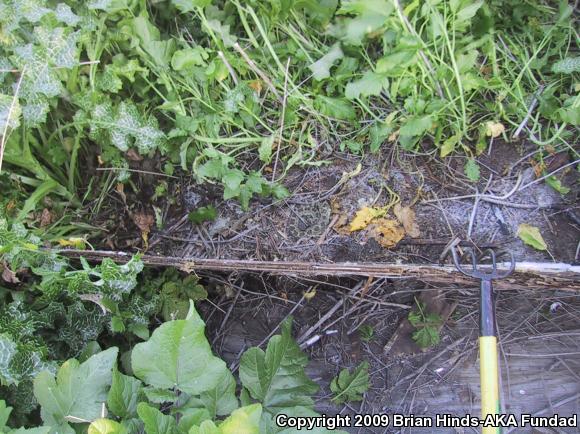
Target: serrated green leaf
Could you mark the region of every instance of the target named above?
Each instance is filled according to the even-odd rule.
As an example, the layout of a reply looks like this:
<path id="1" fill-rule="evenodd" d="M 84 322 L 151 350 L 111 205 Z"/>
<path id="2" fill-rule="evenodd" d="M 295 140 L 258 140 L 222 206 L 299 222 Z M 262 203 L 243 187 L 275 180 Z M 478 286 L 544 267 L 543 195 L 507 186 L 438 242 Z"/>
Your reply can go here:
<path id="1" fill-rule="evenodd" d="M 469 158 L 466 163 L 464 167 L 464 172 L 468 179 L 472 182 L 477 182 L 480 178 L 480 170 L 479 166 L 475 160 L 476 159 L 470 158 Z"/>
<path id="2" fill-rule="evenodd" d="M 194 11 L 197 8 L 203 8 L 211 4 L 213 0 L 171 0 L 171 3 L 182 13 Z"/>
<path id="3" fill-rule="evenodd" d="M 417 344 L 421 348 L 428 348 L 439 344 L 440 340 L 440 336 L 437 328 L 430 326 L 421 327 L 413 333 L 412 338 Z"/>
<path id="4" fill-rule="evenodd" d="M 367 361 L 363 361 L 351 374 L 346 368 L 341 371 L 338 376 L 333 379 L 330 385 L 330 389 L 334 394 L 332 401 L 339 404 L 349 401 L 362 401 L 362 395 L 369 389 L 369 375 L 368 371 L 369 365 Z"/>
<path id="5" fill-rule="evenodd" d="M 306 376 L 304 369 L 308 362 L 308 359 L 291 336 L 291 321 L 285 321 L 281 327 L 282 334 L 271 338 L 265 352 L 257 347 L 251 348 L 243 354 L 240 364 L 240 377 L 242 384 L 249 392 L 253 398 L 261 402 L 265 410 L 274 413 L 285 407 L 292 407 L 297 405 L 312 406 L 313 402 L 311 395 L 318 390 L 318 386 Z"/>
<path id="6" fill-rule="evenodd" d="M 315 62 L 308 67 L 311 71 L 314 79 L 319 81 L 330 77 L 330 70 L 335 63 L 339 60 L 344 57 L 340 44 L 336 43 L 330 49 L 325 55 Z"/>
<path id="7" fill-rule="evenodd" d="M 204 333 L 205 324 L 194 310 L 191 319 L 166 322 L 154 331 L 148 342 L 136 344 L 131 354 L 131 362 L 134 374 L 147 384 L 157 388 L 176 389 L 191 394 L 199 394 L 215 388 L 226 366 L 222 360 L 214 356 Z"/>
<path id="8" fill-rule="evenodd" d="M 144 423 L 146 434 L 178 434 L 177 424 L 175 419 L 173 416 L 165 415 L 155 408 L 143 402 L 142 402 L 137 405 L 137 410 L 139 417 Z"/>
<path id="9" fill-rule="evenodd" d="M 538 250 L 547 250 L 547 245 L 542 236 L 538 228 L 525 223 L 523 223 L 518 226 L 517 235 L 525 244 L 529 245 Z"/>
<path id="10" fill-rule="evenodd" d="M 388 78 L 380 74 L 375 73 L 371 71 L 367 71 L 359 80 L 352 81 L 347 84 L 345 90 L 345 95 L 348 100 L 362 97 L 366 97 L 380 94 L 383 90 L 388 88 L 389 83 Z"/>
<path id="11" fill-rule="evenodd" d="M 102 410 L 102 405 L 107 401 L 107 392 L 112 380 L 112 369 L 116 359 L 118 350 L 115 346 L 91 357 L 81 364 L 74 359 L 67 360 L 60 368 L 56 378 L 50 373 L 46 371 L 40 373 L 34 380 L 34 394 L 41 407 L 41 417 L 44 422 L 54 427 L 63 425 L 67 422 L 77 423 L 81 421 L 93 421 L 100 417 Z"/>
<path id="12" fill-rule="evenodd" d="M 107 400 L 108 409 L 114 414 L 120 418 L 124 419 L 128 419 L 136 416 L 137 403 L 139 402 L 142 392 L 142 385 L 140 381 L 132 377 L 122 374 L 115 368 L 113 371 L 111 387 L 108 393 Z"/>

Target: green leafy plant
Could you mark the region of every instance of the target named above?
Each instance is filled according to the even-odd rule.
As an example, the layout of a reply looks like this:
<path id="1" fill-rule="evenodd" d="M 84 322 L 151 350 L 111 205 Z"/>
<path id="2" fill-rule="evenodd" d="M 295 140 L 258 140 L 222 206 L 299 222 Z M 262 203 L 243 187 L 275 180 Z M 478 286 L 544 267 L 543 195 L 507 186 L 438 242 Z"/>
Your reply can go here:
<path id="1" fill-rule="evenodd" d="M 236 381 L 222 360 L 213 355 L 204 333 L 205 325 L 195 310 L 192 303 L 185 319 L 168 321 L 155 330 L 148 341 L 135 345 L 131 352 L 131 370 L 135 377 L 120 373 L 116 366 L 118 348 L 113 347 L 93 355 L 82 362 L 71 359 L 61 365 L 57 373 L 44 370 L 34 377 L 34 394 L 40 406 L 43 426 L 36 428 L 37 432 L 54 432 L 73 433 L 79 431 L 92 433 L 130 433 L 134 432 L 188 434 L 213 432 L 225 434 L 275 432 L 293 433 L 298 431 L 278 428 L 273 421 L 273 416 L 278 413 L 314 416 L 312 395 L 318 388 L 304 373 L 306 358 L 290 335 L 290 321 L 284 323 L 281 335 L 272 337 L 265 352 L 257 348 L 251 348 L 241 357 L 240 374 L 242 389 L 239 399 L 236 394 Z M 4 401 L 0 401 L 0 427 L 5 425 L 10 411 Z M 326 429 L 316 428 L 315 433 L 328 433 Z M 14 430 L 5 427 L 3 431 L 10 432 Z"/>
<path id="2" fill-rule="evenodd" d="M 351 372 L 347 369 L 342 369 L 338 376 L 333 379 L 330 385 L 330 388 L 334 395 L 332 399 L 333 402 L 339 404 L 346 402 L 361 401 L 363 398 L 363 394 L 368 390 L 370 385 L 369 380 L 369 372 L 368 374 L 369 365 L 367 361 L 365 361 L 360 364 Z"/>
<path id="3" fill-rule="evenodd" d="M 412 334 L 412 338 L 420 348 L 428 348 L 436 345 L 440 342 L 439 327 L 441 326 L 442 320 L 438 314 L 427 312 L 425 304 L 416 299 L 415 300 L 417 309 L 410 312 L 408 316 L 408 320 L 412 326 L 416 329 Z"/>
<path id="4" fill-rule="evenodd" d="M 361 339 L 366 342 L 370 342 L 374 337 L 374 331 L 373 327 L 367 324 L 365 324 L 358 328 Z"/>

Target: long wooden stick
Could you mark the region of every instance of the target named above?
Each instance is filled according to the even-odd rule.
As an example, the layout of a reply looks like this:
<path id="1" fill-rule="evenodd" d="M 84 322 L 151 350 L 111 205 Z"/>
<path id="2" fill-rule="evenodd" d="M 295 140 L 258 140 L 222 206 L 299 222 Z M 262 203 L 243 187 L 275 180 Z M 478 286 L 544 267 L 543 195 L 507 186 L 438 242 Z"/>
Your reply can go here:
<path id="1" fill-rule="evenodd" d="M 376 263 L 331 263 L 284 261 L 267 261 L 189 258 L 166 256 L 142 255 L 141 259 L 147 266 L 174 267 L 189 273 L 204 270 L 216 271 L 263 272 L 280 275 L 309 276 L 361 276 L 384 277 L 395 279 L 413 279 L 436 283 L 452 283 L 464 285 L 474 285 L 475 281 L 458 273 L 453 266 L 410 264 Z M 559 263 L 540 263 L 518 262 L 514 273 L 506 279 L 494 281 L 494 287 L 501 289 L 559 289 L 571 291 L 580 291 L 580 267 Z M 100 261 L 107 258 L 123 263 L 128 261 L 134 254 L 124 252 L 108 251 L 54 250 L 58 254 L 72 258 L 82 257 L 91 261 Z M 507 269 L 508 265 L 499 263 L 498 269 Z"/>

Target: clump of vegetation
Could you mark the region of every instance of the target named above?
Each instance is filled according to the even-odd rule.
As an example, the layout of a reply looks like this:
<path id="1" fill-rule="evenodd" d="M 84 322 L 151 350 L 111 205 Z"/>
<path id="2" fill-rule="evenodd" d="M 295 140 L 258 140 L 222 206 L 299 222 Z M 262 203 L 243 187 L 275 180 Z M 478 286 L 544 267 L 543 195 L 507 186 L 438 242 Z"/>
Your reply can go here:
<path id="1" fill-rule="evenodd" d="M 213 354 L 204 333 L 205 325 L 191 303 L 185 319 L 168 321 L 156 329 L 148 340 L 135 345 L 124 365 L 130 366 L 130 375 L 120 373 L 117 364 L 119 349 L 114 346 L 81 359 L 69 359 L 58 368 L 45 369 L 33 376 L 33 394 L 40 407 L 41 426 L 27 430 L 8 428 L 12 408 L 6 406 L 5 401 L 0 401 L 0 429 L 5 432 L 75 433 L 77 428 L 90 433 L 182 433 L 194 434 L 211 432 L 224 434 L 278 432 L 291 433 L 299 431 L 290 429 L 284 430 L 276 425 L 273 418 L 279 413 L 306 416 L 314 416 L 312 395 L 319 387 L 304 374 L 307 359 L 290 335 L 291 322 L 287 321 L 283 324 L 281 334 L 271 338 L 265 352 L 258 348 L 251 348 L 242 355 L 240 368 L 241 394 L 236 394 L 236 380 L 224 362 Z M 317 428 L 314 432 L 327 434 L 327 429 Z"/>
<path id="2" fill-rule="evenodd" d="M 442 323 L 442 318 L 437 313 L 427 312 L 425 303 L 415 299 L 417 309 L 410 312 L 409 311 L 408 320 L 412 326 L 416 329 L 412 334 L 412 338 L 417 344 L 421 348 L 425 349 L 439 344 L 440 338 L 439 329 Z"/>
<path id="3" fill-rule="evenodd" d="M 379 150 L 383 143 L 395 143 L 407 150 L 437 151 L 442 157 L 461 151 L 469 156 L 465 174 L 474 182 L 480 176 L 474 157 L 485 150 L 490 139 L 525 135 L 547 151 L 570 148 L 579 119 L 577 34 L 574 29 L 573 8 L 565 1 L 521 5 L 513 1 L 454 0 L 404 3 L 398 0 L 297 2 L 271 0 L 237 1 L 74 1 L 62 2 L 1 0 L 0 29 L 0 129 L 3 133 L 3 165 L 35 189 L 34 204 L 49 193 L 78 206 L 92 191 L 79 194 L 78 187 L 97 189 L 85 181 L 78 170 L 86 160 L 112 170 L 110 180 L 130 181 L 129 162 L 142 157 L 160 159 L 159 167 L 168 175 L 180 168 L 201 182 L 222 184 L 224 199 L 238 198 L 245 208 L 254 195 L 284 198 L 289 193 L 279 182 L 292 166 L 324 163 L 318 159 L 321 145 L 356 153 Z"/>

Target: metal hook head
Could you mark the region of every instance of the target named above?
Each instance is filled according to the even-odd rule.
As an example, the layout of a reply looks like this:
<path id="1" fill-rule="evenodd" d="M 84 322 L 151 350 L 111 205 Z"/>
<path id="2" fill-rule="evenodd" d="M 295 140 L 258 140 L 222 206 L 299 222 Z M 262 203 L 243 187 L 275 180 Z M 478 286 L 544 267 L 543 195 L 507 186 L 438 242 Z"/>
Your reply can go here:
<path id="1" fill-rule="evenodd" d="M 512 252 L 501 252 L 498 254 L 492 249 L 487 249 L 479 259 L 487 257 L 491 258 L 491 268 L 488 266 L 481 267 L 473 249 L 468 249 L 464 255 L 460 258 L 455 248 L 452 248 L 451 250 L 455 267 L 458 271 L 467 276 L 484 280 L 501 279 L 507 277 L 514 271 L 516 263 L 515 258 Z M 498 271 L 497 262 L 497 257 L 502 255 L 505 253 L 509 253 L 510 257 L 510 265 L 509 269 L 503 272 Z M 472 266 L 471 270 L 467 270 L 464 266 L 461 265 L 461 259 L 467 255 L 468 253 L 470 257 Z"/>

